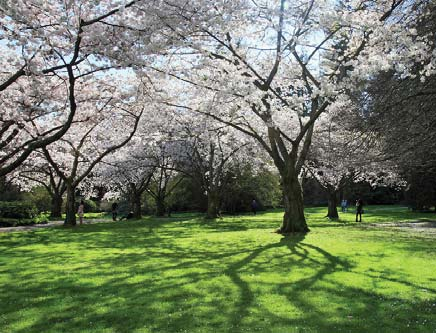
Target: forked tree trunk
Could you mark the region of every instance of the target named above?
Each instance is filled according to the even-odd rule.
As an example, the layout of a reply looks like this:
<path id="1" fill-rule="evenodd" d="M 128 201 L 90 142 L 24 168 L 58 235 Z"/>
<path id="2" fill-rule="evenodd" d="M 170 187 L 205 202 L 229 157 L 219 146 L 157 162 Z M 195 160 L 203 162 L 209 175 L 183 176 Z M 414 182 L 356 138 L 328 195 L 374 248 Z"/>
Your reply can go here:
<path id="1" fill-rule="evenodd" d="M 338 219 L 339 217 L 337 209 L 337 193 L 334 191 L 329 191 L 328 204 L 328 210 L 327 217 L 331 219 Z"/>
<path id="2" fill-rule="evenodd" d="M 208 202 L 206 217 L 208 219 L 214 219 L 218 217 L 219 217 L 219 195 L 214 191 L 208 191 L 208 197 L 207 195 Z"/>
<path id="3" fill-rule="evenodd" d="M 66 218 L 64 224 L 65 225 L 75 226 L 76 224 L 76 211 L 75 192 L 75 188 L 71 185 L 67 184 L 67 192 L 66 213 Z"/>
<path id="4" fill-rule="evenodd" d="M 51 210 L 50 217 L 53 218 L 61 218 L 62 211 L 62 207 L 63 201 L 62 196 L 57 194 L 53 194 L 51 202 Z"/>
<path id="5" fill-rule="evenodd" d="M 310 232 L 306 222 L 304 214 L 304 208 L 303 199 L 302 188 L 297 175 L 288 174 L 281 177 L 284 205 L 285 211 L 282 225 L 278 231 L 278 232 L 283 234 L 292 233 L 303 233 Z"/>
<path id="6" fill-rule="evenodd" d="M 165 204 L 164 199 L 163 199 L 159 197 L 155 199 L 156 205 L 156 216 L 161 217 L 165 216 L 166 209 L 166 205 Z"/>

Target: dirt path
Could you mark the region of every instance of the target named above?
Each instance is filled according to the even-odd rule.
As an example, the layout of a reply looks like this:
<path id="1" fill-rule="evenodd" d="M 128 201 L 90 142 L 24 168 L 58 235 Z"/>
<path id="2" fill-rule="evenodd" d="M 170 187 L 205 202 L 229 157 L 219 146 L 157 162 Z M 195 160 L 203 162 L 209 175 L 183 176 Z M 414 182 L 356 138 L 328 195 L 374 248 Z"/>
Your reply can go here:
<path id="1" fill-rule="evenodd" d="M 377 223 L 369 224 L 369 226 L 375 227 L 392 228 L 404 230 L 410 229 L 411 230 L 419 232 L 434 233 L 436 234 L 436 221 L 414 221 L 412 222 L 405 222 L 383 223 Z"/>
<path id="2" fill-rule="evenodd" d="M 51 222 L 44 224 L 40 224 L 24 226 L 8 227 L 0 228 L 0 233 L 5 232 L 29 231 L 30 231 L 43 228 L 48 228 L 63 225 L 63 221 L 51 221 Z M 101 223 L 106 223 L 113 222 L 112 220 L 106 219 L 90 219 L 84 221 L 84 224 Z"/>

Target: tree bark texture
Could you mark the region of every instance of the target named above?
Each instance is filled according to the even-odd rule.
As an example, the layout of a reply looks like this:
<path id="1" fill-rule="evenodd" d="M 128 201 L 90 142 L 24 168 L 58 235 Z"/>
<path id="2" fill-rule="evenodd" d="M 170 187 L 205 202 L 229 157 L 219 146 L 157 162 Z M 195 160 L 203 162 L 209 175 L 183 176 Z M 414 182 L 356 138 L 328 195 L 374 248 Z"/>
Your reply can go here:
<path id="1" fill-rule="evenodd" d="M 141 211 L 141 194 L 137 194 L 137 193 L 132 196 L 132 202 L 134 217 L 136 219 L 141 219 L 142 216 Z"/>
<path id="2" fill-rule="evenodd" d="M 163 198 L 158 197 L 155 199 L 156 205 L 156 216 L 161 217 L 165 216 L 166 209 L 166 205 Z"/>
<path id="3" fill-rule="evenodd" d="M 63 201 L 62 196 L 57 194 L 53 194 L 51 202 L 51 212 L 50 217 L 53 218 L 61 218 L 62 212 L 62 207 Z"/>
<path id="4" fill-rule="evenodd" d="M 218 217 L 219 217 L 219 196 L 216 192 L 212 191 L 208 191 L 208 197 L 207 195 L 208 202 L 206 217 L 208 219 L 214 219 Z"/>
<path id="5" fill-rule="evenodd" d="M 310 232 L 305 219 L 304 212 L 303 197 L 301 185 L 298 180 L 298 176 L 295 174 L 289 174 L 282 176 L 282 185 L 284 205 L 285 211 L 282 225 L 278 231 L 283 234 L 292 233 L 303 233 Z"/>
<path id="6" fill-rule="evenodd" d="M 76 210 L 75 193 L 75 189 L 72 185 L 68 184 L 67 187 L 67 192 L 66 213 L 66 218 L 64 224 L 65 225 L 75 226 L 76 224 Z"/>
<path id="7" fill-rule="evenodd" d="M 339 217 L 337 209 L 337 193 L 334 191 L 329 191 L 328 202 L 328 210 L 327 217 L 331 219 L 335 219 L 339 218 Z"/>

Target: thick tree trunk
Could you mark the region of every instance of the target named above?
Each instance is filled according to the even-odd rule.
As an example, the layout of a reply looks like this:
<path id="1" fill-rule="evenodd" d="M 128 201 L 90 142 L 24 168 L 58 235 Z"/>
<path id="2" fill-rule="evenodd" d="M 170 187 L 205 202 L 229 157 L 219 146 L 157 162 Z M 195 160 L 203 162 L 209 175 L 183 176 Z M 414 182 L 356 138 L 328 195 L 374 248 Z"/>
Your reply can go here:
<path id="1" fill-rule="evenodd" d="M 134 194 L 132 199 L 132 204 L 133 208 L 134 218 L 139 219 L 142 217 L 141 210 L 141 194 Z"/>
<path id="2" fill-rule="evenodd" d="M 71 185 L 67 185 L 67 192 L 66 213 L 66 218 L 64 224 L 65 225 L 75 226 L 76 224 L 76 211 L 75 192 L 75 188 Z"/>
<path id="3" fill-rule="evenodd" d="M 103 199 L 106 192 L 105 188 L 103 187 L 98 187 L 97 190 L 97 194 L 95 200 L 97 207 L 97 209 L 100 213 L 101 209 L 101 203 Z"/>
<path id="4" fill-rule="evenodd" d="M 219 217 L 219 195 L 214 191 L 208 191 L 208 195 L 207 199 L 208 199 L 207 205 L 208 203 L 206 217 L 208 219 L 214 219 L 218 217 Z"/>
<path id="5" fill-rule="evenodd" d="M 156 204 L 156 216 L 161 217 L 165 216 L 166 209 L 166 205 L 165 204 L 164 199 L 160 198 L 156 198 L 155 200 Z"/>
<path id="6" fill-rule="evenodd" d="M 51 212 L 50 217 L 53 218 L 61 218 L 62 211 L 62 207 L 63 201 L 62 196 L 57 194 L 55 194 L 52 196 L 51 205 Z"/>
<path id="7" fill-rule="evenodd" d="M 298 175 L 286 175 L 282 177 L 282 184 L 283 196 L 285 212 L 282 225 L 278 231 L 278 232 L 283 234 L 290 233 L 295 233 L 299 232 L 304 233 L 309 231 L 305 218 L 304 213 L 304 208 L 302 190 L 301 185 L 298 180 Z"/>
<path id="8" fill-rule="evenodd" d="M 333 192 L 329 192 L 328 203 L 328 212 L 326 217 L 330 218 L 331 219 L 335 219 L 339 218 L 338 212 L 337 209 L 337 196 L 336 192 L 332 191 Z"/>

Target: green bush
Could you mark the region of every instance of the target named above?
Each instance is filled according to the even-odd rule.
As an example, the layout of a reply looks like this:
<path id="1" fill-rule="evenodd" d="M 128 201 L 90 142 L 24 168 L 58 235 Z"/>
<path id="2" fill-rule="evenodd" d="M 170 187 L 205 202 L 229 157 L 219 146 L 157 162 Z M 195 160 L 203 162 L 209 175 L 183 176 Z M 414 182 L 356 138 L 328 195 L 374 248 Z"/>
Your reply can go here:
<path id="1" fill-rule="evenodd" d="M 84 208 L 85 212 L 96 212 L 98 209 L 97 205 L 93 200 L 85 199 L 84 202 Z M 77 207 L 80 203 L 80 200 L 77 205 Z"/>
<path id="2" fill-rule="evenodd" d="M 48 218 L 45 216 L 42 216 L 42 215 L 32 219 L 21 219 L 5 218 L 1 218 L 0 216 L 0 227 L 9 227 L 22 226 L 38 224 L 44 224 L 48 222 Z"/>
<path id="3" fill-rule="evenodd" d="M 36 187 L 32 188 L 32 191 L 23 193 L 22 195 L 23 201 L 34 203 L 37 208 L 39 212 L 50 211 L 51 209 L 51 202 L 52 200 L 49 194 L 45 188 L 41 186 Z"/>
<path id="4" fill-rule="evenodd" d="M 32 224 L 44 224 L 48 222 L 49 222 L 49 214 L 45 213 L 41 213 L 36 217 L 32 219 Z"/>
<path id="5" fill-rule="evenodd" d="M 15 226 L 19 225 L 20 221 L 24 221 L 22 222 L 24 223 L 28 222 L 24 220 L 20 220 L 11 218 L 6 218 L 0 217 L 0 227 L 8 227 Z"/>
<path id="6" fill-rule="evenodd" d="M 32 219 L 38 216 L 38 212 L 37 208 L 34 203 L 28 202 L 10 201 L 12 202 L 0 202 L 0 217 L 4 218 L 23 219 Z"/>
<path id="7" fill-rule="evenodd" d="M 46 223 L 48 222 L 48 218 L 46 214 L 38 214 L 38 210 L 34 204 L 30 202 L 19 202 L 16 201 L 12 202 L 0 202 L 0 226 L 8 227 L 11 226 L 17 226 L 37 224 Z"/>

